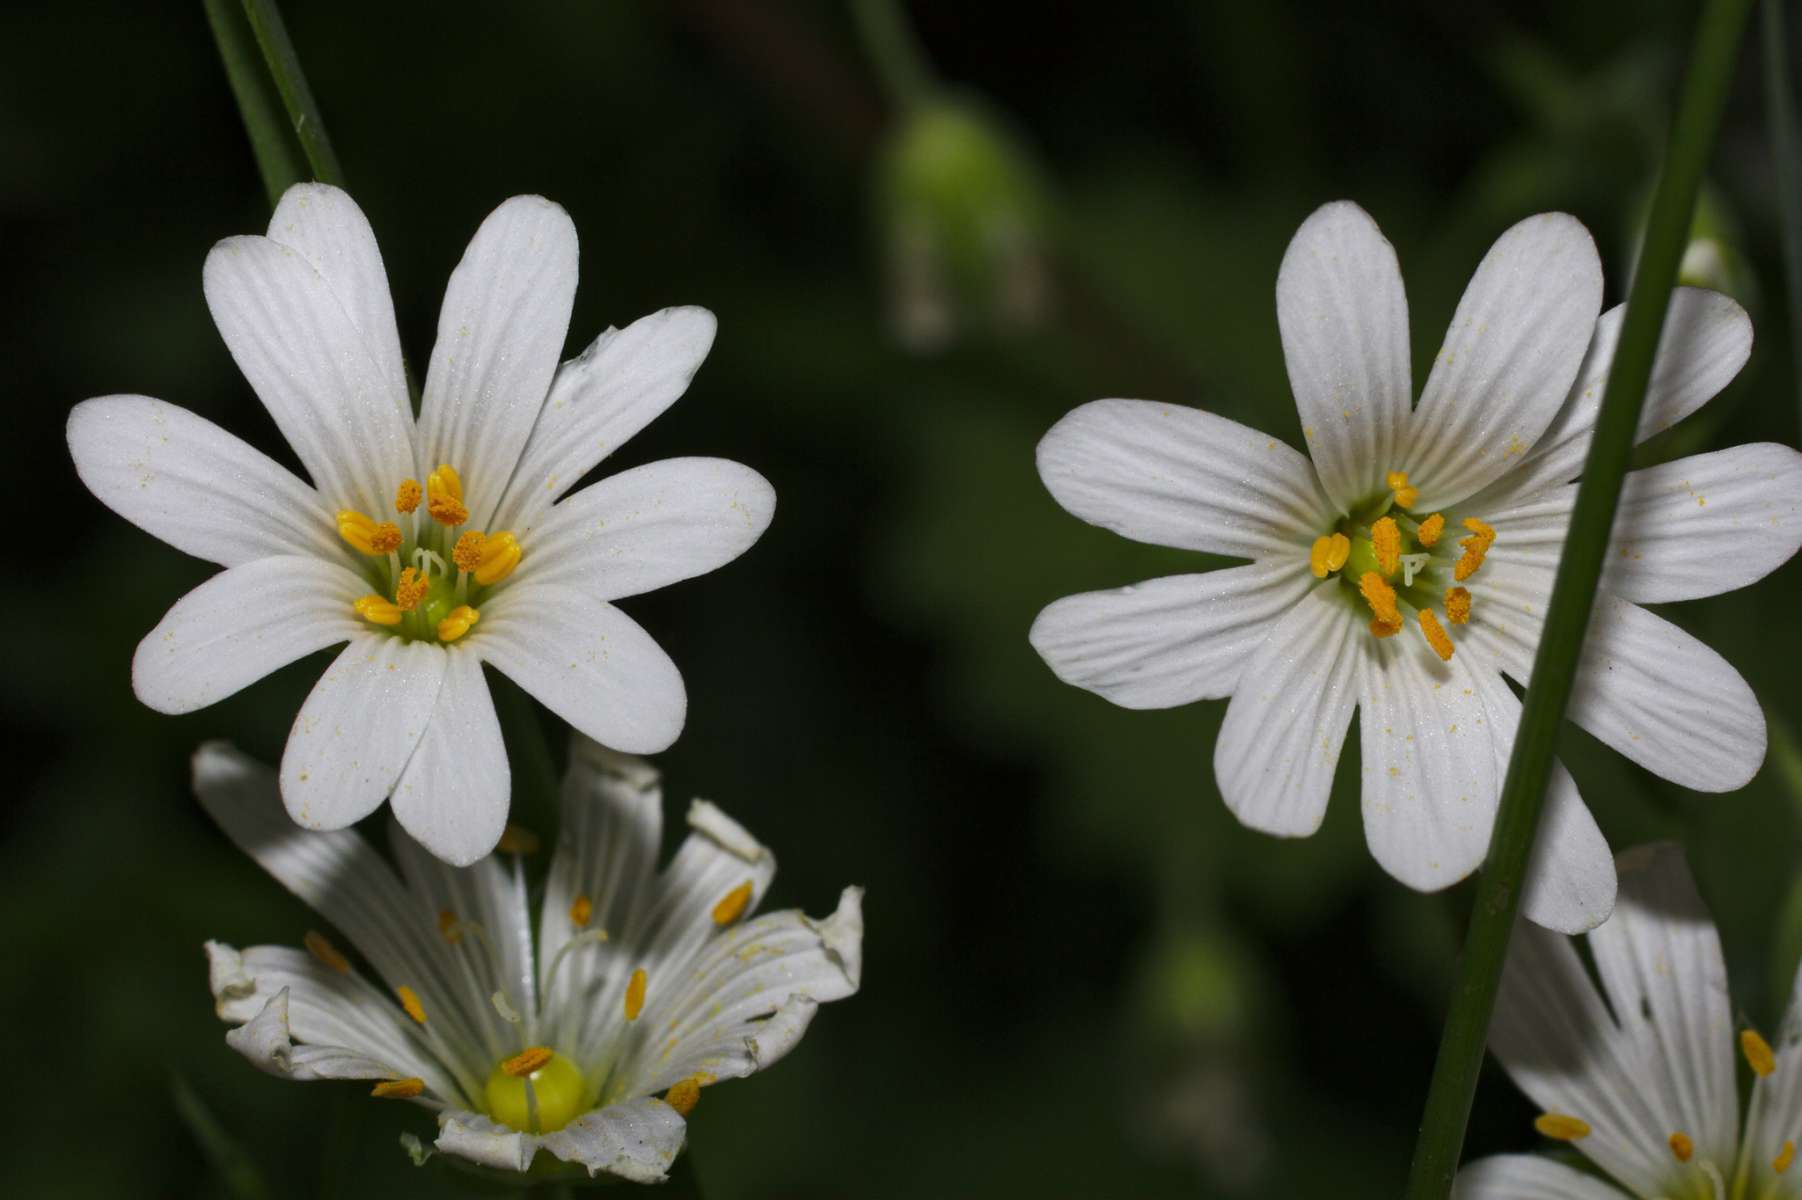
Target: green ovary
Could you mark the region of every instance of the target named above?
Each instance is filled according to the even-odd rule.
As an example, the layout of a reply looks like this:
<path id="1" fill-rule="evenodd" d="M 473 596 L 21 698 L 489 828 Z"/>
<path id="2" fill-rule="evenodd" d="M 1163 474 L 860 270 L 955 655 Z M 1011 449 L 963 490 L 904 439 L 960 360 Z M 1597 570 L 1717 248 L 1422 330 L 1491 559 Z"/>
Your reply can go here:
<path id="1" fill-rule="evenodd" d="M 495 1066 L 485 1085 L 485 1097 L 489 1117 L 521 1132 L 548 1133 L 561 1129 L 587 1109 L 585 1077 L 572 1061 L 559 1053 L 554 1053 L 545 1064 L 522 1078 L 509 1073 L 503 1064 Z"/>

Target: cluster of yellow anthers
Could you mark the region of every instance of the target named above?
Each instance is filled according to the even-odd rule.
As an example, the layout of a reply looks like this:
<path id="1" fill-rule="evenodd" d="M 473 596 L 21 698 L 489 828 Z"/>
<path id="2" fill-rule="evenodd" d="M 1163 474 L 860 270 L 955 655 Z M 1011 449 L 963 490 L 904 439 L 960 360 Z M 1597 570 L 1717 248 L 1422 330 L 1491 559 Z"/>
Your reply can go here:
<path id="1" fill-rule="evenodd" d="M 370 557 L 387 557 L 394 588 L 392 599 L 373 592 L 354 601 L 356 614 L 374 624 L 395 628 L 416 637 L 433 636 L 441 643 L 455 642 L 480 620 L 478 610 L 467 602 L 470 583 L 483 588 L 505 579 L 518 565 L 522 552 L 512 532 L 463 531 L 451 548 L 450 563 L 423 542 L 417 512 L 423 498 L 428 518 L 450 532 L 469 521 L 459 475 L 449 464 L 441 464 L 427 476 L 424 487 L 415 479 L 402 480 L 396 491 L 395 512 L 408 521 L 414 535 L 409 538 L 396 521 L 379 521 L 359 511 L 344 508 L 335 515 L 340 536 L 357 551 Z M 403 552 L 410 543 L 412 565 L 402 567 Z"/>
<path id="2" fill-rule="evenodd" d="M 1589 1136 L 1593 1130 L 1587 1122 L 1573 1115 L 1547 1112 L 1537 1117 L 1534 1122 L 1535 1129 L 1543 1136 L 1558 1141 L 1573 1142 Z M 1742 1052 L 1756 1076 L 1766 1078 L 1775 1071 L 1775 1053 L 1769 1043 L 1756 1031 L 1748 1028 L 1742 1031 L 1739 1039 Z M 1694 1140 L 1686 1131 L 1677 1130 L 1668 1135 L 1667 1144 L 1674 1158 L 1680 1163 L 1690 1163 L 1695 1149 Z M 1783 1174 L 1796 1162 L 1797 1148 L 1794 1140 L 1785 1140 L 1770 1164 L 1775 1173 Z"/>
<path id="3" fill-rule="evenodd" d="M 1386 474 L 1391 510 L 1401 510 L 1401 516 L 1386 514 L 1355 530 L 1356 541 L 1344 531 L 1316 538 L 1310 550 L 1310 569 L 1320 579 L 1337 574 L 1357 591 L 1373 613 L 1370 631 L 1377 639 L 1392 636 L 1403 628 L 1402 598 L 1393 581 L 1401 574 L 1403 593 L 1415 588 L 1415 575 L 1424 570 L 1433 547 L 1440 542 L 1446 528 L 1446 517 L 1439 512 L 1417 521 L 1405 512 L 1419 499 L 1419 489 L 1411 485 L 1406 472 L 1396 471 Z M 1463 552 L 1451 568 L 1455 584 L 1444 591 L 1441 603 L 1448 623 L 1466 624 L 1471 618 L 1471 594 L 1461 584 L 1476 572 L 1496 538 L 1495 528 L 1471 516 L 1461 522 L 1470 534 L 1457 543 Z M 1442 660 L 1451 660 L 1455 649 L 1448 633 L 1424 596 L 1411 595 L 1406 598 L 1416 610 L 1418 624 L 1426 641 Z M 1410 543 L 1419 549 L 1410 553 Z"/>

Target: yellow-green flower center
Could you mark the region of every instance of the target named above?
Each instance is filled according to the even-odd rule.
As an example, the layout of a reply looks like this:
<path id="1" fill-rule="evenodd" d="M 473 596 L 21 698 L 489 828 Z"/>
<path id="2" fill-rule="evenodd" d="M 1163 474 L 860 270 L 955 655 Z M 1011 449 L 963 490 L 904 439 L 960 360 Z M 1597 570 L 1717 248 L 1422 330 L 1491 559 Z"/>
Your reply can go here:
<path id="1" fill-rule="evenodd" d="M 496 1065 L 485 1084 L 485 1099 L 489 1117 L 521 1132 L 548 1133 L 561 1129 L 590 1107 L 587 1101 L 587 1083 L 580 1069 L 568 1058 L 545 1047 L 534 1047 Z"/>

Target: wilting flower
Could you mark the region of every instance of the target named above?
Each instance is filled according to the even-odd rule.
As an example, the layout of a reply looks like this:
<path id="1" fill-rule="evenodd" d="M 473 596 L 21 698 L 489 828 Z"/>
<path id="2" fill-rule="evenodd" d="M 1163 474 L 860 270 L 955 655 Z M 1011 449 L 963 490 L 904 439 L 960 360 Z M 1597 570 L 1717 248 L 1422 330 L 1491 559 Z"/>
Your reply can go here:
<path id="1" fill-rule="evenodd" d="M 1544 1110 L 1534 1123 L 1542 1135 L 1574 1146 L 1636 1198 L 1802 1198 L 1802 1170 L 1794 1169 L 1802 1128 L 1802 989 L 1794 993 L 1775 1047 L 1753 1028 L 1741 1028 L 1736 1041 L 1755 1078 L 1742 1135 L 1734 1057 L 1734 1022 L 1720 940 L 1677 846 L 1639 847 L 1620 856 L 1620 900 L 1610 919 L 1587 935 L 1600 990 L 1569 939 L 1525 926 L 1515 933 L 1489 1045 L 1521 1089 Z M 1461 1200 L 1622 1200 L 1622 1191 L 1564 1164 L 1531 1155 L 1504 1155 L 1474 1162 L 1461 1171 L 1453 1194 Z"/>
<path id="2" fill-rule="evenodd" d="M 664 750 L 682 729 L 687 703 L 679 671 L 647 633 L 610 602 L 716 569 L 749 548 L 771 520 L 775 494 L 758 473 L 722 459 L 678 458 L 625 471 L 558 501 L 584 474 L 681 396 L 711 345 L 716 321 L 702 308 L 670 308 L 599 337 L 582 355 L 559 366 L 577 280 L 577 234 L 563 208 L 533 195 L 508 199 L 482 225 L 450 280 L 415 422 L 382 260 L 366 218 L 343 191 L 306 183 L 286 192 L 264 237 L 229 237 L 210 252 L 204 271 L 205 297 L 228 348 L 312 479 L 312 486 L 208 420 L 148 396 L 109 396 L 79 404 L 69 419 L 69 442 L 81 479 L 109 507 L 175 547 L 228 568 L 180 600 L 137 649 L 132 678 L 139 699 L 159 711 L 182 714 L 214 703 L 301 656 L 348 641 L 301 708 L 282 759 L 281 793 L 295 821 L 328 830 L 360 820 L 390 796 L 401 824 L 440 858 L 466 864 L 491 850 L 505 825 L 510 786 L 507 758 L 481 664 L 492 664 L 589 737 L 634 754 Z"/>
<path id="3" fill-rule="evenodd" d="M 751 918 L 774 877 L 774 856 L 737 823 L 705 800 L 691 804 L 688 837 L 659 874 L 662 802 L 657 773 L 646 763 L 577 738 L 562 798 L 562 826 L 534 936 L 521 860 L 486 858 L 466 868 L 448 867 L 395 828 L 390 839 L 400 875 L 355 831 L 300 831 L 281 816 L 272 772 L 220 743 L 205 745 L 195 759 L 196 787 L 203 805 L 237 845 L 339 930 L 366 964 L 359 966 L 317 931 L 305 935 L 305 949 L 208 943 L 211 987 L 231 1045 L 264 1071 L 289 1078 L 374 1080 L 373 1096 L 414 1100 L 438 1113 L 437 1150 L 501 1169 L 526 1171 L 539 1150 L 595 1173 L 648 1182 L 661 1178 L 684 1144 L 685 1119 L 705 1086 L 767 1067 L 796 1046 L 820 1004 L 854 994 L 861 971 L 861 889 L 846 887 L 833 916 L 817 922 L 792 909 Z"/>
<path id="4" fill-rule="evenodd" d="M 1077 516 L 1140 541 L 1252 560 L 1250 564 L 1069 597 L 1046 608 L 1030 639 L 1058 676 L 1129 708 L 1159 708 L 1230 695 L 1213 762 L 1224 801 L 1247 826 L 1295 837 L 1318 829 L 1354 706 L 1361 711 L 1363 820 L 1372 854 L 1396 879 L 1425 891 L 1463 879 L 1483 859 L 1521 705 L 1502 675 L 1526 683 L 1623 311 L 1599 313 L 1602 274 L 1590 236 L 1574 218 L 1549 213 L 1516 224 L 1488 252 L 1462 298 L 1417 406 L 1411 406 L 1407 305 L 1393 249 L 1361 208 L 1338 202 L 1316 211 L 1292 240 L 1278 277 L 1277 306 L 1288 371 L 1312 461 L 1276 438 L 1195 409 L 1135 400 L 1099 400 L 1072 411 L 1039 444 L 1039 471 L 1056 500 Z M 1765 751 L 1765 719 L 1746 682 L 1719 654 L 1639 604 L 1700 598 L 1748 585 L 1788 559 L 1802 542 L 1802 454 L 1775 444 L 1752 444 L 1675 461 L 1630 475 L 1569 715 L 1646 769 L 1698 791 L 1732 790 L 1755 774 Z M 1674 294 L 1639 432 L 1643 439 L 1689 415 L 1733 378 L 1750 353 L 1750 321 L 1729 298 L 1682 288 Z M 1609 912 L 1615 886 L 1609 849 L 1566 772 L 1556 769 L 1525 911 L 1536 921 L 1571 932 L 1592 926 Z"/>

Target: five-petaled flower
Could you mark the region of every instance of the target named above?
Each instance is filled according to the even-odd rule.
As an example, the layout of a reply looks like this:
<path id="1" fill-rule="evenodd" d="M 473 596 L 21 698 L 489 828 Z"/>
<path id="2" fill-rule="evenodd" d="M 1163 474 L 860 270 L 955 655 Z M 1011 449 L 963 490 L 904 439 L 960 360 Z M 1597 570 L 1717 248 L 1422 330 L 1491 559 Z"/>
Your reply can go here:
<path id="1" fill-rule="evenodd" d="M 686 1116 L 706 1086 L 768 1067 L 797 1044 L 821 1004 L 852 995 L 859 987 L 862 941 L 861 889 L 845 888 L 835 914 L 817 922 L 792 909 L 752 917 L 775 876 L 774 856 L 735 821 L 702 800 L 688 810 L 689 835 L 659 873 L 662 799 L 657 774 L 645 761 L 603 749 L 577 735 L 564 788 L 561 829 L 534 935 L 521 859 L 488 857 L 464 869 L 445 865 L 395 828 L 390 836 L 400 875 L 355 831 L 309 832 L 282 818 L 272 772 L 228 747 L 211 742 L 195 756 L 195 783 L 202 803 L 238 846 L 336 927 L 367 965 L 360 966 L 317 930 L 299 948 L 207 944 L 211 986 L 230 1044 L 263 1070 L 293 1079 L 369 1079 L 374 1097 L 415 1100 L 438 1114 L 437 1150 L 495 1168 L 526 1172 L 540 1150 L 589 1172 L 646 1182 L 661 1179 L 683 1146 Z"/>
<path id="2" fill-rule="evenodd" d="M 682 394 L 711 345 L 716 321 L 702 308 L 671 308 L 601 335 L 581 356 L 559 365 L 577 283 L 577 237 L 567 213 L 542 197 L 513 197 L 484 221 L 450 280 L 416 421 L 382 260 L 366 218 L 344 192 L 304 183 L 283 196 L 265 237 L 229 237 L 207 257 L 204 294 L 228 348 L 307 472 L 311 485 L 222 429 L 185 410 L 145 396 L 108 396 L 76 406 L 67 433 L 80 478 L 107 506 L 176 547 L 227 568 L 179 601 L 139 646 L 132 672 L 137 696 L 156 710 L 180 714 L 212 704 L 301 656 L 348 641 L 298 712 L 281 764 L 281 794 L 293 818 L 312 829 L 340 829 L 392 798 L 395 816 L 430 851 L 454 863 L 471 863 L 495 846 L 508 812 L 510 769 L 481 663 L 500 669 L 578 730 L 616 749 L 647 754 L 667 748 L 686 720 L 686 694 L 677 668 L 647 633 L 610 602 L 716 569 L 749 548 L 771 520 L 775 493 L 758 473 L 729 461 L 693 457 L 651 463 L 559 497 Z"/>
<path id="3" fill-rule="evenodd" d="M 1628 850 L 1619 861 L 1620 900 L 1611 918 L 1587 936 L 1600 991 L 1570 939 L 1527 926 L 1515 931 L 1489 1045 L 1520 1088 L 1543 1110 L 1534 1123 L 1540 1135 L 1575 1147 L 1635 1197 L 1786 1200 L 1802 1197 L 1802 1170 L 1795 1165 L 1802 1134 L 1802 990 L 1794 991 L 1775 1046 L 1753 1027 L 1736 1028 L 1719 937 L 1677 847 L 1665 843 Z M 1618 1188 L 1552 1159 L 1523 1154 L 1480 1159 L 1461 1170 L 1453 1193 L 1457 1200 L 1625 1200 Z M 1735 1063 L 1736 1048 L 1750 1066 L 1753 1084 L 1742 1135 Z"/>
<path id="4" fill-rule="evenodd" d="M 1279 835 L 1304 836 L 1318 828 L 1354 708 L 1359 709 L 1364 827 L 1373 856 L 1404 884 L 1431 891 L 1466 877 L 1483 859 L 1521 705 L 1502 675 L 1527 683 L 1572 504 L 1624 311 L 1601 312 L 1601 268 L 1588 232 L 1564 214 L 1532 216 L 1506 232 L 1483 259 L 1460 302 L 1417 405 L 1411 404 L 1408 310 L 1394 250 L 1361 208 L 1340 201 L 1312 214 L 1289 245 L 1277 282 L 1277 308 L 1287 367 L 1311 460 L 1277 439 L 1197 409 L 1133 400 L 1099 400 L 1072 411 L 1041 440 L 1038 470 L 1055 499 L 1075 515 L 1139 541 L 1252 560 L 1249 564 L 1062 599 L 1033 624 L 1031 642 L 1060 677 L 1129 708 L 1159 708 L 1231 696 L 1213 762 L 1225 803 L 1247 825 Z M 1765 719 L 1746 682 L 1719 654 L 1642 605 L 1711 596 L 1757 581 L 1802 545 L 1802 455 L 1777 444 L 1750 444 L 1670 462 L 1629 476 L 1569 715 L 1580 725 L 1645 768 L 1687 787 L 1715 792 L 1741 787 L 1762 763 Z M 1692 413 L 1732 379 L 1751 352 L 1750 321 L 1730 298 L 1685 287 L 1674 293 L 1638 434 L 1647 438 Z M 1591 927 L 1609 912 L 1615 889 L 1612 856 L 1567 773 L 1556 769 L 1524 907 L 1534 921 L 1571 932 Z"/>

